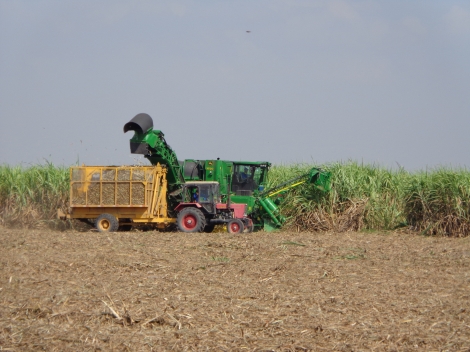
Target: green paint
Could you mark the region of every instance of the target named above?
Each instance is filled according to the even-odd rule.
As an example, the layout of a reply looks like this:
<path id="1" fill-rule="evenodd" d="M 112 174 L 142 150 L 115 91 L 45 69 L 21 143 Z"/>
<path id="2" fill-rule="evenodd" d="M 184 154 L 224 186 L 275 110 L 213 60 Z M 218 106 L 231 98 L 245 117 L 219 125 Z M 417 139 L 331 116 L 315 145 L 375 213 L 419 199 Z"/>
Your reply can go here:
<path id="1" fill-rule="evenodd" d="M 171 206 L 182 200 L 181 195 L 174 191 L 180 189 L 185 182 L 192 181 L 214 181 L 219 183 L 220 187 L 221 201 L 226 202 L 230 194 L 230 201 L 237 204 L 247 204 L 247 213 L 253 220 L 257 229 L 264 225 L 264 229 L 270 229 L 280 228 L 286 219 L 281 215 L 277 205 L 281 202 L 281 196 L 288 191 L 297 186 L 306 182 L 315 185 L 319 190 L 330 191 L 330 174 L 317 168 L 312 168 L 308 173 L 284 183 L 267 191 L 268 173 L 271 163 L 264 161 L 260 162 L 215 160 L 201 160 L 187 159 L 181 162 L 177 158 L 176 154 L 165 141 L 163 132 L 151 128 L 147 131 L 140 134 L 137 130 L 130 142 L 146 147 L 146 157 L 154 166 L 158 163 L 166 166 L 168 170 L 167 178 L 169 191 L 174 192 L 173 197 L 170 201 Z"/>

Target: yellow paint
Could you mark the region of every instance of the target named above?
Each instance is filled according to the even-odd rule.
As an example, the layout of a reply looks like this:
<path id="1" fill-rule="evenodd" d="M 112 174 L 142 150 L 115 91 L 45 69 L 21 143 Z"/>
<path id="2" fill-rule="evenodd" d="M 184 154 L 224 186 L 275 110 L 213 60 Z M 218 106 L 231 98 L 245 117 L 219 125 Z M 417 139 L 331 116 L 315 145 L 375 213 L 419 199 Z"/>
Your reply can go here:
<path id="1" fill-rule="evenodd" d="M 271 193 L 267 196 L 270 197 L 274 195 L 278 194 L 284 191 L 297 186 L 306 182 L 306 180 L 304 180 L 297 183 L 287 186 L 286 187 L 274 192 Z"/>
<path id="2" fill-rule="evenodd" d="M 96 218 L 103 213 L 108 213 L 114 216 L 118 219 L 124 219 L 128 218 L 137 223 L 154 223 L 163 225 L 176 222 L 176 218 L 168 218 L 167 191 L 167 181 L 166 179 L 167 169 L 158 164 L 155 166 L 137 166 L 133 167 L 129 166 L 116 167 L 104 166 L 90 166 L 72 167 L 70 170 L 70 199 L 71 201 L 70 210 L 66 216 L 67 218 L 88 219 Z M 132 204 L 133 184 L 143 185 L 144 191 L 144 204 Z M 124 205 L 117 204 L 118 196 L 118 185 L 128 184 L 129 196 L 126 200 L 129 204 Z M 103 185 L 113 185 L 114 191 L 114 201 L 110 204 L 104 204 L 103 199 Z M 95 185 L 99 190 L 94 192 L 95 198 L 99 194 L 99 205 L 90 204 L 89 194 L 88 193 L 91 185 Z M 118 175 L 120 170 L 129 173 L 129 180 L 118 180 Z M 110 175 L 114 170 L 114 179 L 104 178 L 104 171 Z M 143 179 L 136 179 L 135 174 L 143 175 Z"/>

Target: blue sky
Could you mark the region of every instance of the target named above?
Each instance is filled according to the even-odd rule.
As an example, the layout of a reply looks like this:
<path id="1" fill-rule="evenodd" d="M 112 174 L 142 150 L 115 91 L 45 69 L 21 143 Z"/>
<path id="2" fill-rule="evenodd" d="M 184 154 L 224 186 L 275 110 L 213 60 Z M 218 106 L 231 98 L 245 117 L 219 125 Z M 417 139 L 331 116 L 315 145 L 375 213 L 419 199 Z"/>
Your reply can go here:
<path id="1" fill-rule="evenodd" d="M 399 165 L 411 170 L 441 165 L 470 167 L 470 96 L 470 3 L 465 1 L 187 1 L 0 1 L 0 163 L 28 165 L 48 161 L 66 166 L 77 162 L 96 165 L 134 164 L 139 159 L 128 152 L 131 133 L 123 134 L 122 126 L 137 113 L 145 112 L 153 116 L 155 128 L 161 130 L 180 159 L 266 160 L 275 163 L 316 162 L 321 163 L 355 160 L 391 167 Z"/>

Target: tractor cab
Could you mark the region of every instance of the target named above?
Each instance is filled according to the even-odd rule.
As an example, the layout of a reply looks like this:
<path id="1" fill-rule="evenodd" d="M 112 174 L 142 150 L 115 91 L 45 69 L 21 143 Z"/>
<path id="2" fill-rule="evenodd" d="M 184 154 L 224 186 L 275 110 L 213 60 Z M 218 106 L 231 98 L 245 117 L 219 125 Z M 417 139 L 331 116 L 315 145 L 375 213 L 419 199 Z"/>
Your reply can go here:
<path id="1" fill-rule="evenodd" d="M 208 214 L 215 214 L 216 210 L 216 203 L 220 203 L 221 201 L 220 191 L 218 182 L 198 181 L 194 181 L 185 183 L 183 187 L 182 198 L 182 203 L 195 203 L 202 207 Z"/>

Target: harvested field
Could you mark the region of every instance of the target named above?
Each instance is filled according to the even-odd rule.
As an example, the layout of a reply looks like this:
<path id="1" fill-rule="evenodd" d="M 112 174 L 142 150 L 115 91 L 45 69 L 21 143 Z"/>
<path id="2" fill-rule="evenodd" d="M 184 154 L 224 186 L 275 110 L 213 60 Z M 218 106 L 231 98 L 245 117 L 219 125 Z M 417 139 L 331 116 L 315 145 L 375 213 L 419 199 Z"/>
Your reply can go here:
<path id="1" fill-rule="evenodd" d="M 382 234 L 348 233 L 258 233 L 246 235 L 139 232 L 105 234 L 94 232 L 55 232 L 40 230 L 15 230 L 0 228 L 0 350 L 92 351 L 231 350 L 264 351 L 332 351 L 383 350 L 398 351 L 419 350 L 466 351 L 470 350 L 470 238 L 437 238 L 395 233 Z"/>

